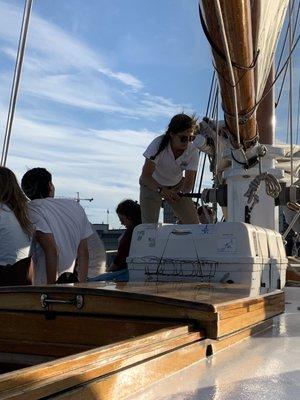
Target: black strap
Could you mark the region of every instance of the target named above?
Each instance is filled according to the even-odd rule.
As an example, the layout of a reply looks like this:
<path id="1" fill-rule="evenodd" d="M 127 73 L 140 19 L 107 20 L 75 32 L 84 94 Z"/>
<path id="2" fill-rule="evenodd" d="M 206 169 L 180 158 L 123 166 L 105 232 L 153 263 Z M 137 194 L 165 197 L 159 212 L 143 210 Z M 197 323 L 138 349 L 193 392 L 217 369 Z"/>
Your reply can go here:
<path id="1" fill-rule="evenodd" d="M 227 60 L 223 52 L 216 44 L 211 37 L 204 20 L 203 15 L 201 8 L 199 3 L 198 8 L 199 6 L 199 15 L 202 27 L 205 35 L 211 46 L 216 53 L 226 62 L 227 62 Z M 238 69 L 246 70 L 250 70 L 254 68 L 256 64 L 259 53 L 259 49 L 255 55 L 253 60 L 250 66 L 242 66 L 234 61 L 232 59 L 231 62 L 232 66 Z"/>

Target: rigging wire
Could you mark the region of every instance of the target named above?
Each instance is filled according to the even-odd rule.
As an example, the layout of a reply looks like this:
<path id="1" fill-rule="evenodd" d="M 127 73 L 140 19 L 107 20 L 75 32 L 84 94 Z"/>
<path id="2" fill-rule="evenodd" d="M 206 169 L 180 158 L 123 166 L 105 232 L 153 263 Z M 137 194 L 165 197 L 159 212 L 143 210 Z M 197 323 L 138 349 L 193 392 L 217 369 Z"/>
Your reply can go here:
<path id="1" fill-rule="evenodd" d="M 299 132 L 299 127 L 300 111 L 300 79 L 299 81 L 298 98 L 297 115 L 297 120 L 296 118 L 297 123 L 296 136 L 296 144 L 298 144 Z"/>
<path id="2" fill-rule="evenodd" d="M 215 169 L 214 173 L 215 177 L 215 186 L 218 186 L 218 177 L 217 177 L 219 158 L 219 137 L 218 133 L 219 127 L 219 88 L 217 88 L 216 97 L 216 110 L 215 114 L 216 130 L 216 135 L 215 158 Z"/>
<path id="3" fill-rule="evenodd" d="M 290 111 L 290 104 L 288 101 L 288 114 L 286 124 L 286 138 L 285 143 L 288 144 L 289 136 L 289 127 Z"/>
<path id="4" fill-rule="evenodd" d="M 209 114 L 211 106 L 212 101 L 212 97 L 214 97 L 215 93 L 215 89 L 217 80 L 216 79 L 216 74 L 214 70 L 212 76 L 211 81 L 209 95 L 207 105 L 205 116 L 207 117 Z M 202 169 L 200 177 L 200 183 L 198 179 L 197 185 L 195 181 L 194 188 L 198 186 L 198 194 L 199 194 L 201 190 L 202 182 L 207 156 L 205 153 L 201 160 L 202 162 L 198 164 L 202 165 Z M 196 203 L 198 207 L 199 202 L 199 198 L 197 198 L 197 202 Z M 200 157 L 202 154 L 201 152 Z"/>
<path id="5" fill-rule="evenodd" d="M 293 89 L 292 85 L 293 81 L 292 70 L 292 56 L 290 57 L 289 66 L 289 92 L 290 114 L 290 147 L 291 175 L 291 185 L 293 185 L 293 181 L 294 179 L 293 175 L 294 171 L 293 156 L 293 101 L 292 97 L 293 93 L 292 89 Z M 289 38 L 289 50 L 291 53 L 291 48 L 293 43 L 292 30 L 292 21 L 293 17 L 292 12 L 291 5 L 289 2 L 289 17 L 290 21 Z"/>
<path id="6" fill-rule="evenodd" d="M 200 181 L 198 189 L 198 194 L 200 194 L 202 186 L 205 168 L 207 159 L 208 159 L 211 161 L 208 155 L 206 154 L 205 153 L 204 158 L 201 174 Z M 215 85 L 215 89 L 214 100 L 212 104 L 211 113 L 210 111 L 209 118 L 212 119 L 213 119 L 215 114 L 216 105 L 218 93 L 218 85 Z M 199 196 L 197 199 L 197 206 L 199 203 Z"/>
<path id="7" fill-rule="evenodd" d="M 275 73 L 275 75 L 277 75 L 282 59 L 284 52 L 286 44 L 289 31 L 290 24 L 290 20 L 289 19 L 288 23 L 284 38 L 282 47 L 279 58 L 277 66 Z M 292 6 L 292 10 L 294 9 L 295 1 L 296 0 L 293 0 Z"/>
<path id="8" fill-rule="evenodd" d="M 216 77 L 215 72 L 214 70 L 213 79 L 210 87 L 214 87 L 212 91 L 213 95 L 209 97 L 209 100 L 206 112 L 206 117 L 210 115 L 210 119 L 214 114 L 214 112 L 216 100 L 216 95 L 218 88 L 218 83 Z M 208 159 L 208 155 L 204 153 L 204 158 L 203 160 L 201 173 L 200 180 L 198 188 L 198 194 L 200 194 L 202 186 L 205 168 L 207 159 Z M 199 201 L 199 197 L 197 197 L 197 201 L 196 204 L 198 207 Z M 212 102 L 212 98 L 214 99 Z M 209 114 L 208 112 L 209 109 Z"/>
<path id="9" fill-rule="evenodd" d="M 286 65 L 283 76 L 281 86 L 279 92 L 278 97 L 275 103 L 275 108 L 278 105 L 280 100 L 284 85 L 288 69 L 288 65 L 290 64 L 286 64 Z M 297 24 L 299 16 L 300 8 L 300 1 L 299 1 L 296 18 L 295 20 L 292 38 L 292 42 L 294 42 L 295 34 L 296 34 Z M 288 26 L 286 32 L 285 39 L 281 54 L 282 55 L 286 45 L 286 40 L 290 30 L 291 21 L 289 21 Z M 276 71 L 276 75 L 279 68 L 280 62 L 281 64 L 281 60 L 280 58 Z M 292 13 L 294 4 L 293 2 L 292 9 Z"/>
<path id="10" fill-rule="evenodd" d="M 25 2 L 22 23 L 19 41 L 14 73 L 13 82 L 8 113 L 5 132 L 3 145 L 1 159 L 1 166 L 5 166 L 6 164 L 11 134 L 12 127 L 16 105 L 19 85 L 21 74 L 26 42 L 31 10 L 32 8 L 32 0 L 26 0 Z"/>
<path id="11" fill-rule="evenodd" d="M 258 102 L 256 102 L 254 106 L 250 109 L 246 115 L 244 115 L 244 118 L 248 117 L 246 116 L 250 117 L 260 104 L 269 94 L 275 84 L 279 78 L 284 69 L 288 64 L 290 59 L 296 48 L 299 42 L 300 38 L 300 33 L 291 49 L 291 51 L 285 62 L 283 66 L 280 70 L 278 74 L 275 76 L 274 80 L 268 89 L 263 95 Z"/>
<path id="12" fill-rule="evenodd" d="M 219 154 L 219 133 L 218 135 L 219 127 L 219 87 L 217 88 L 216 99 L 216 111 L 215 115 L 216 127 L 216 134 L 215 155 L 215 159 L 214 161 L 215 165 L 214 176 L 214 188 L 217 188 L 219 184 L 218 177 Z M 217 218 L 217 214 L 218 204 L 216 200 L 213 204 L 213 209 L 215 213 L 215 214 Z M 209 222 L 208 214 L 205 208 L 204 207 L 204 211 Z"/>
<path id="13" fill-rule="evenodd" d="M 207 106 L 205 116 L 209 115 L 208 114 L 209 109 L 211 101 L 212 95 L 214 89 L 215 81 L 215 71 L 213 71 L 210 88 L 208 102 L 207 101 Z M 198 181 L 197 183 L 195 179 L 193 190 L 194 192 L 195 187 L 199 186 L 198 185 Z M 199 165 L 202 165 L 201 161 L 200 163 L 200 158 L 202 159 L 203 157 L 200 156 L 202 156 L 202 152 L 200 155 L 199 161 Z M 204 159 L 203 162 L 205 164 L 206 159 L 204 155 Z M 198 198 L 197 200 L 197 206 L 198 204 Z M 198 172 L 197 175 L 198 177 Z"/>
<path id="14" fill-rule="evenodd" d="M 213 74 L 212 76 L 210 89 L 208 101 L 207 106 L 205 117 L 206 116 L 208 115 L 209 107 L 211 102 L 211 98 L 214 84 L 215 84 L 215 79 L 216 81 L 215 74 L 216 76 L 215 70 L 213 70 Z"/>

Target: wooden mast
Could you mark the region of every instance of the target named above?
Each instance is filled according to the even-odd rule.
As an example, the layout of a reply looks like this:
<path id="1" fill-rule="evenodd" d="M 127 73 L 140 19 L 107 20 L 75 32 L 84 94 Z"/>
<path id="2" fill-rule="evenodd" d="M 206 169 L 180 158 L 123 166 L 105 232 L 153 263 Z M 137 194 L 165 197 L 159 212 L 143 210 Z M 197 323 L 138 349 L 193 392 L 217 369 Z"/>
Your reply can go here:
<path id="1" fill-rule="evenodd" d="M 257 134 L 255 112 L 251 112 L 255 105 L 255 86 L 254 77 L 255 51 L 253 51 L 253 37 L 251 15 L 251 10 L 249 1 L 243 0 L 220 0 L 220 4 L 222 11 L 231 60 L 233 63 L 233 69 L 238 102 L 239 126 L 240 138 L 244 148 L 250 147 Z M 229 73 L 229 66 L 225 59 L 220 54 L 217 48 L 224 54 L 224 48 L 216 11 L 216 5 L 214 1 L 208 0 L 202 0 L 202 9 L 205 21 L 206 28 L 213 44 L 212 49 L 215 67 L 217 71 L 220 85 L 222 100 L 226 123 L 233 139 L 237 136 L 235 125 L 233 93 L 233 88 L 228 79 Z"/>
<path id="2" fill-rule="evenodd" d="M 271 86 L 274 81 L 274 76 L 275 74 L 274 69 L 274 65 L 273 65 L 270 72 L 263 96 L 268 92 L 269 92 L 260 104 L 257 110 L 257 120 L 260 139 L 260 143 L 274 145 L 275 143 L 275 125 L 274 121 L 275 115 L 275 92 L 273 87 L 271 91 L 270 89 Z"/>

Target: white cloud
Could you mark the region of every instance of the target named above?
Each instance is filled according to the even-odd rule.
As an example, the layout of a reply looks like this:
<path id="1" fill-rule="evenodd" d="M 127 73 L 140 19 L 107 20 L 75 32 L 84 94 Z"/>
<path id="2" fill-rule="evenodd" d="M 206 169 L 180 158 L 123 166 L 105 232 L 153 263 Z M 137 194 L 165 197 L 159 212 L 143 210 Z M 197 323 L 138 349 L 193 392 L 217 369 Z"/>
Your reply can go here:
<path id="1" fill-rule="evenodd" d="M 101 55 L 101 51 L 92 49 L 85 43 L 64 31 L 56 25 L 41 18 L 33 12 L 29 28 L 23 75 L 20 89 L 23 97 L 33 96 L 78 108 L 102 112 L 111 114 L 116 113 L 127 117 L 148 118 L 167 117 L 183 109 L 182 105 L 175 104 L 172 100 L 150 94 L 144 91 L 144 84 L 138 78 L 127 72 L 112 70 L 109 66 L 109 62 Z M 0 51 L 11 60 L 15 60 L 18 29 L 10 29 L 21 25 L 20 17 L 22 10 L 2 0 L 0 4 L 1 8 L 0 23 L 0 36 L 2 40 Z M 2 81 L 7 82 L 7 76 L 2 73 Z"/>
<path id="2" fill-rule="evenodd" d="M 79 191 L 82 197 L 86 198 L 93 197 L 94 201 L 89 206 L 89 214 L 94 222 L 104 219 L 97 214 L 97 210 L 104 209 L 113 209 L 120 200 L 129 197 L 137 199 L 138 195 L 138 180 L 143 162 L 142 152 L 156 134 L 148 131 L 122 130 L 90 130 L 76 129 L 62 125 L 36 122 L 20 117 L 15 120 L 14 129 L 11 146 L 11 151 L 8 158 L 8 167 L 14 170 L 20 179 L 27 169 L 39 166 L 45 167 L 52 172 L 57 194 L 72 197 Z M 117 218 L 111 214 L 111 222 L 118 226 Z"/>
<path id="3" fill-rule="evenodd" d="M 107 209 L 113 210 L 120 200 L 129 197 L 138 199 L 138 180 L 144 160 L 142 154 L 147 145 L 158 132 L 152 132 L 144 128 L 122 129 L 94 129 L 100 124 L 92 125 L 88 118 L 81 120 L 80 113 L 91 113 L 99 119 L 102 115 L 112 118 L 125 118 L 140 119 L 139 126 L 148 126 L 140 121 L 147 119 L 153 121 L 159 118 L 166 118 L 183 109 L 182 105 L 177 104 L 171 99 L 149 93 L 144 82 L 129 72 L 113 68 L 99 49 L 94 49 L 56 25 L 38 16 L 33 9 L 19 95 L 19 101 L 13 127 L 11 145 L 8 160 L 8 167 L 12 168 L 20 178 L 28 168 L 42 166 L 52 171 L 57 194 L 73 197 L 78 190 L 83 198 L 94 197 L 94 202 L 88 206 L 90 217 L 96 222 L 106 218 L 97 214 Z M 22 14 L 22 9 L 7 1 L 0 0 L 0 57 L 11 65 L 3 64 L 0 76 L 0 115 L 5 116 L 9 94 Z M 110 216 L 115 226 L 120 225 L 112 212 Z M 1 130 L 6 119 L 2 117 L 0 123 Z M 67 108 L 68 116 L 63 113 Z M 190 108 L 185 104 L 185 110 Z"/>
<path id="4" fill-rule="evenodd" d="M 49 71 L 60 71 L 70 69 L 80 70 L 84 68 L 90 68 L 130 86 L 137 87 L 142 87 L 142 83 L 135 77 L 128 73 L 112 71 L 106 64 L 100 55 L 91 49 L 83 42 L 64 31 L 56 25 L 45 20 L 33 12 L 30 21 L 28 37 L 28 50 L 30 54 L 26 56 L 26 64 L 28 64 L 28 68 Z M 5 1 L 0 1 L 1 13 L 0 35 L 3 40 L 14 44 L 19 35 L 18 29 L 11 28 L 20 26 L 21 9 Z M 11 49 L 5 49 L 7 55 L 14 56 Z"/>

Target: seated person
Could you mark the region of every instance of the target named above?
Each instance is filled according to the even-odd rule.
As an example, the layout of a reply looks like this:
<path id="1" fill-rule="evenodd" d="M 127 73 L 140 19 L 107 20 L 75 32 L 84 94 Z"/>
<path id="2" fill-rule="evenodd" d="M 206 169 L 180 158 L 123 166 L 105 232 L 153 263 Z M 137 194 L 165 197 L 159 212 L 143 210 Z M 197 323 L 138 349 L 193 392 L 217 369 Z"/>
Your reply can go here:
<path id="1" fill-rule="evenodd" d="M 212 208 L 210 207 L 205 206 L 205 211 L 203 206 L 199 206 L 197 210 L 199 218 L 199 222 L 202 224 L 211 224 L 215 222 L 215 214 Z"/>
<path id="2" fill-rule="evenodd" d="M 125 226 L 126 230 L 119 240 L 119 244 L 117 253 L 113 261 L 107 270 L 108 272 L 89 279 L 90 282 L 97 281 L 109 281 L 113 280 L 118 281 L 128 281 L 128 269 L 126 259 L 128 257 L 129 253 L 133 230 L 137 225 L 141 224 L 141 212 L 140 207 L 138 203 L 129 199 L 122 202 L 117 206 L 116 211 L 120 220 L 121 224 Z"/>
<path id="3" fill-rule="evenodd" d="M 22 179 L 22 189 L 31 201 L 28 206 L 30 219 L 35 229 L 35 239 L 33 243 L 33 256 L 35 267 L 35 284 L 54 284 L 60 276 L 65 273 L 74 273 L 74 269 L 76 258 L 78 258 L 78 266 L 77 270 L 79 282 L 86 282 L 88 267 L 88 254 L 87 239 L 93 232 L 91 226 L 83 209 L 76 201 L 68 199 L 60 199 L 54 198 L 54 187 L 51 174 L 45 168 L 35 168 L 26 172 Z M 65 281 L 63 278 L 57 282 Z"/>
<path id="4" fill-rule="evenodd" d="M 27 200 L 21 189 L 13 172 L 9 169 L 5 167 L 0 167 L 0 286 L 28 285 L 32 283 L 32 272 L 31 259 L 29 255 L 32 231 L 32 227 L 28 215 Z"/>

